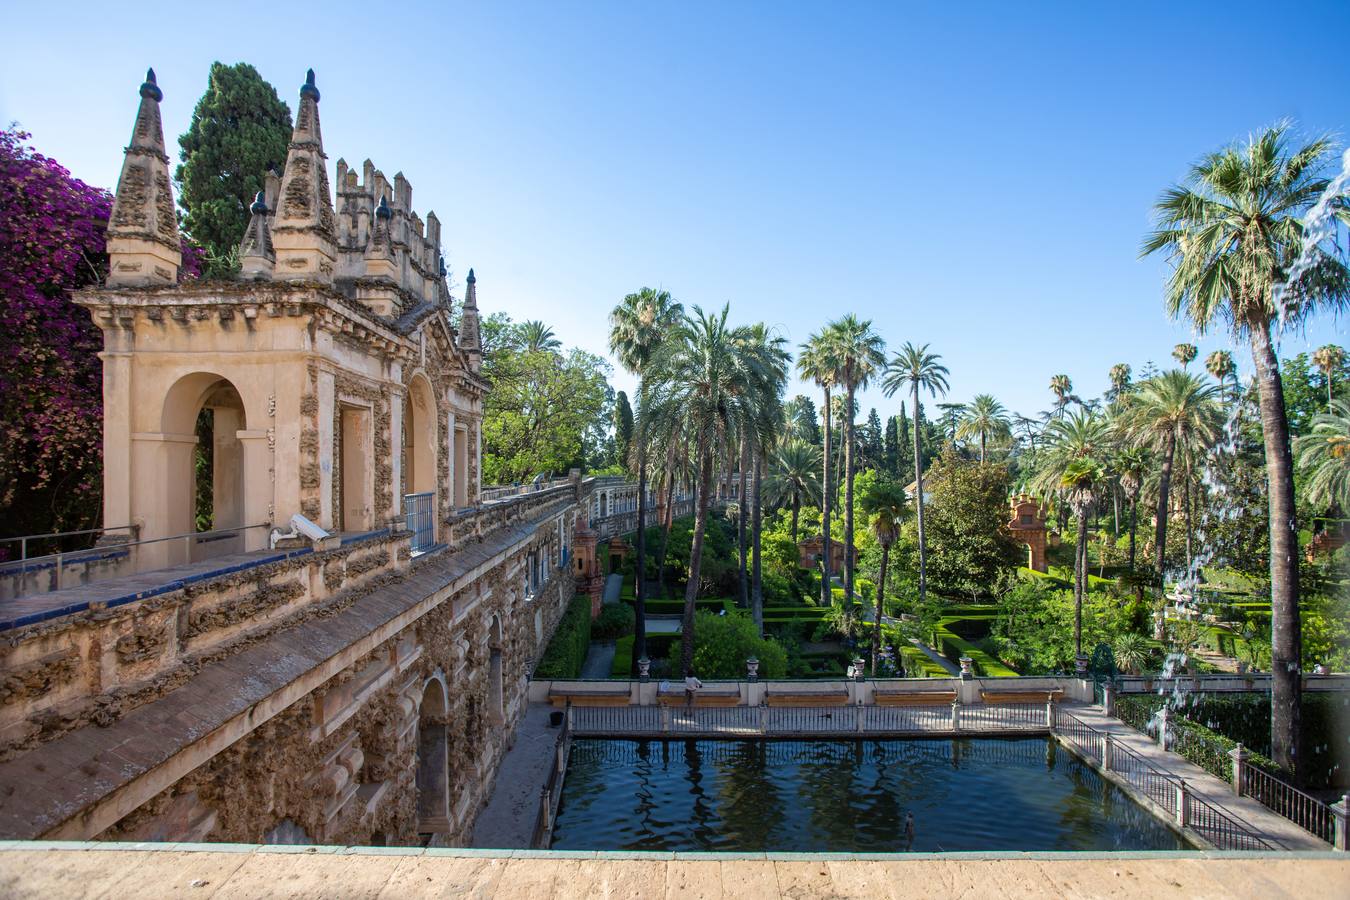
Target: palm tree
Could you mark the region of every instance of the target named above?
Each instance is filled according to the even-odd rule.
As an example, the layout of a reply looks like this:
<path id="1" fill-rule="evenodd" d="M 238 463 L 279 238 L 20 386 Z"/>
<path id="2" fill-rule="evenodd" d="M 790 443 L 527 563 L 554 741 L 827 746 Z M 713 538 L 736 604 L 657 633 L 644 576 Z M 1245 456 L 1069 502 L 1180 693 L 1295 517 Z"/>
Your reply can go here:
<path id="1" fill-rule="evenodd" d="M 1043 451 L 1037 458 L 1037 471 L 1030 481 L 1030 490 L 1043 497 L 1051 497 L 1063 492 L 1063 475 L 1074 461 L 1087 458 L 1099 459 L 1108 457 L 1114 447 L 1115 435 L 1110 422 L 1102 415 L 1091 410 L 1079 409 L 1072 413 L 1048 423 L 1043 436 L 1044 444 Z"/>
<path id="2" fill-rule="evenodd" d="M 922 607 L 926 602 L 926 550 L 923 512 L 924 508 L 920 443 L 920 390 L 927 390 L 932 396 L 945 395 L 949 388 L 948 383 L 949 370 L 939 362 L 941 355 L 930 353 L 927 344 L 917 347 L 907 341 L 886 367 L 882 387 L 887 397 L 893 396 L 897 390 L 907 388 L 912 392 L 915 477 L 916 518 L 919 556 L 919 603 Z"/>
<path id="3" fill-rule="evenodd" d="M 1129 507 L 1129 537 L 1128 568 L 1131 573 L 1135 572 L 1136 561 L 1137 508 L 1144 481 L 1149 459 L 1147 448 L 1127 445 L 1116 454 L 1112 467 L 1117 472 L 1120 486 Z"/>
<path id="4" fill-rule="evenodd" d="M 884 602 L 890 551 L 899 536 L 900 525 L 906 513 L 907 505 L 903 486 L 891 481 L 876 481 L 862 499 L 864 513 L 869 517 L 869 525 L 882 550 L 874 609 L 874 622 L 871 651 L 871 675 L 876 677 L 881 644 L 881 627 L 885 609 Z"/>
<path id="5" fill-rule="evenodd" d="M 1333 344 L 1329 344 L 1317 349 L 1312 356 L 1313 362 L 1326 378 L 1328 405 L 1330 411 L 1333 396 L 1333 376 L 1343 363 L 1345 355 L 1343 348 Z"/>
<path id="6" fill-rule="evenodd" d="M 1082 456 L 1072 460 L 1061 476 L 1061 485 L 1066 493 L 1066 498 L 1077 519 L 1074 592 L 1075 598 L 1075 623 L 1074 628 L 1076 663 L 1076 671 L 1085 671 L 1086 663 L 1082 646 L 1082 609 L 1087 577 L 1087 515 L 1096 498 L 1096 490 L 1106 476 L 1102 467 L 1092 456 Z"/>
<path id="7" fill-rule="evenodd" d="M 1236 379 L 1236 368 L 1231 351 L 1221 349 L 1213 351 L 1206 357 L 1205 366 L 1210 375 L 1216 379 L 1222 389 L 1227 379 L 1232 378 L 1234 382 L 1234 389 L 1233 400 L 1236 401 L 1237 384 Z"/>
<path id="8" fill-rule="evenodd" d="M 1158 501 L 1155 530 L 1155 583 L 1160 592 L 1164 589 L 1166 537 L 1172 472 L 1177 455 L 1194 446 L 1209 446 L 1217 439 L 1220 423 L 1220 412 L 1214 399 L 1215 389 L 1196 376 L 1174 369 L 1143 382 L 1132 396 L 1121 414 L 1121 423 L 1137 445 L 1146 446 L 1158 454 L 1161 465 L 1158 483 Z"/>
<path id="9" fill-rule="evenodd" d="M 855 564 L 853 495 L 855 474 L 854 425 L 857 389 L 867 387 L 871 379 L 885 364 L 885 341 L 872 330 L 871 320 L 860 320 L 850 312 L 828 325 L 839 363 L 839 382 L 845 392 L 844 407 L 847 413 L 844 425 L 845 490 L 844 505 L 844 584 L 846 603 L 851 605 L 855 602 L 854 591 Z"/>
<path id="10" fill-rule="evenodd" d="M 1325 508 L 1333 506 L 1343 512 L 1350 509 L 1350 403 L 1340 400 L 1331 400 L 1329 412 L 1314 416 L 1310 433 L 1296 438 L 1294 444 L 1298 468 L 1307 477 L 1306 490 L 1308 500 Z"/>
<path id="11" fill-rule="evenodd" d="M 635 538 L 635 605 L 634 660 L 646 658 L 645 635 L 645 541 L 647 494 L 647 471 L 646 448 L 649 429 L 647 399 L 642 382 L 652 358 L 667 334 L 682 317 L 683 309 L 666 291 L 644 288 L 638 292 L 627 295 L 611 313 L 609 343 L 611 350 L 627 370 L 639 378 L 639 415 L 636 422 L 635 449 L 638 486 L 637 528 Z M 545 340 L 551 340 L 551 331 L 544 329 L 540 336 Z"/>
<path id="12" fill-rule="evenodd" d="M 528 320 L 520 324 L 520 335 L 526 351 L 531 352 L 555 352 L 562 348 L 561 341 L 556 338 L 552 329 L 540 320 Z"/>
<path id="13" fill-rule="evenodd" d="M 980 394 L 975 397 L 969 405 L 965 406 L 962 419 L 955 433 L 957 439 L 966 440 L 978 437 L 980 449 L 980 463 L 986 460 L 986 445 L 989 438 L 1002 438 L 1010 435 L 1010 422 L 1007 412 L 1001 403 L 990 394 Z"/>
<path id="14" fill-rule="evenodd" d="M 1125 363 L 1117 363 L 1110 368 L 1109 375 L 1111 386 L 1112 401 L 1118 399 L 1129 389 L 1132 371 L 1130 366 Z"/>
<path id="15" fill-rule="evenodd" d="M 804 380 L 812 382 L 823 390 L 822 418 L 824 425 L 822 463 L 821 500 L 821 522 L 824 560 L 822 569 L 821 606 L 831 606 L 832 596 L 830 583 L 831 553 L 831 504 L 832 494 L 830 478 L 832 429 L 831 424 L 831 391 L 837 385 L 838 362 L 830 331 L 823 330 L 814 334 L 801 346 L 797 361 L 798 374 Z"/>
<path id="16" fill-rule="evenodd" d="M 753 340 L 747 329 L 728 326 L 729 306 L 711 315 L 696 307 L 670 335 L 651 362 L 655 381 L 651 402 L 660 415 L 683 417 L 694 439 L 697 482 L 694 524 L 682 628 L 682 669 L 687 675 L 692 668 L 694 613 L 713 482 L 714 460 L 722 453 L 737 424 L 752 420 L 751 397 L 755 384 L 769 379 L 762 369 L 763 362 L 745 348 Z"/>
<path id="17" fill-rule="evenodd" d="M 1236 337 L 1249 340 L 1259 392 L 1268 481 L 1272 615 L 1272 753 L 1275 763 L 1293 772 L 1300 743 L 1301 627 L 1298 604 L 1298 544 L 1292 455 L 1281 379 L 1272 330 L 1277 316 L 1282 324 L 1297 326 L 1318 309 L 1341 310 L 1350 298 L 1350 272 L 1335 245 L 1335 230 L 1307 230 L 1301 217 L 1317 203 L 1343 221 L 1350 220 L 1344 198 L 1324 203 L 1327 166 L 1334 157 L 1330 140 L 1322 136 L 1295 150 L 1290 148 L 1287 124 L 1279 124 L 1251 137 L 1244 146 L 1233 145 L 1206 156 L 1193 167 L 1184 184 L 1166 190 L 1155 207 L 1157 228 L 1143 241 L 1142 254 L 1165 251 L 1171 264 L 1165 303 L 1172 316 L 1185 315 L 1201 333 L 1222 321 Z"/>
<path id="18" fill-rule="evenodd" d="M 814 445 L 798 438 L 789 438 L 774 451 L 765 485 L 770 504 L 791 504 L 791 537 L 794 544 L 798 543 L 798 523 L 800 508 L 803 501 L 818 502 L 820 495 L 820 483 L 818 475 L 821 455 L 820 449 Z"/>
<path id="19" fill-rule="evenodd" d="M 748 413 L 750 417 L 744 425 L 752 451 L 751 528 L 752 569 L 751 586 L 751 609 L 756 626 L 762 634 L 763 607 L 762 546 L 763 471 L 766 465 L 767 449 L 777 443 L 783 430 L 783 394 L 786 386 L 790 357 L 786 350 L 786 339 L 761 323 L 746 328 L 741 351 L 752 363 Z"/>
<path id="20" fill-rule="evenodd" d="M 1198 348 L 1194 344 L 1184 343 L 1179 343 L 1174 346 L 1172 353 L 1173 357 L 1182 365 L 1183 369 L 1188 368 L 1190 362 L 1194 360 L 1198 352 Z"/>
<path id="21" fill-rule="evenodd" d="M 1067 405 L 1075 399 L 1072 393 L 1073 386 L 1070 377 L 1065 374 L 1059 374 L 1052 377 L 1048 387 L 1056 397 L 1054 415 L 1059 416 L 1063 415 Z"/>

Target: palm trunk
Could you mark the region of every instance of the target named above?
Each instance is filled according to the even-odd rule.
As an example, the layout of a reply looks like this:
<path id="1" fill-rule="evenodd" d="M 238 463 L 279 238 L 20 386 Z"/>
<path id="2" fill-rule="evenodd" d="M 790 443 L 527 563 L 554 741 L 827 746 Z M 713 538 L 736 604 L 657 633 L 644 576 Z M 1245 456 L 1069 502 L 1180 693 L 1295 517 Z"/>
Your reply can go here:
<path id="1" fill-rule="evenodd" d="M 890 543 L 883 543 L 882 552 L 874 610 L 874 626 L 872 640 L 871 665 L 871 675 L 876 678 L 877 672 L 877 663 L 880 652 L 881 642 L 881 628 L 884 605 L 883 601 L 886 582 L 890 547 Z"/>
<path id="2" fill-rule="evenodd" d="M 1138 497 L 1128 499 L 1130 516 L 1129 521 L 1129 539 L 1128 570 L 1133 574 L 1136 568 L 1136 545 L 1137 523 L 1137 503 Z"/>
<path id="3" fill-rule="evenodd" d="M 1075 593 L 1075 617 L 1074 626 L 1075 652 L 1077 657 L 1083 656 L 1082 639 L 1082 612 L 1087 574 L 1087 508 L 1085 504 L 1078 509 L 1076 552 Z"/>
<path id="4" fill-rule="evenodd" d="M 1156 585 L 1159 591 L 1158 603 L 1161 605 L 1157 612 L 1154 635 L 1155 639 L 1160 640 L 1165 639 L 1165 582 L 1166 536 L 1169 496 L 1172 469 L 1175 450 L 1175 438 L 1169 434 L 1166 440 L 1159 480 L 1159 496 L 1156 516 L 1155 539 L 1155 565 Z"/>
<path id="5" fill-rule="evenodd" d="M 658 565 L 663 597 L 669 598 L 668 582 L 666 580 L 666 561 L 669 541 L 674 517 L 674 507 L 677 485 L 677 479 L 672 468 L 669 478 L 666 508 L 666 514 L 658 557 Z"/>
<path id="6" fill-rule="evenodd" d="M 920 445 L 919 413 L 920 408 L 918 383 L 913 388 L 913 418 L 916 518 L 918 542 L 919 568 L 919 604 L 922 608 L 926 602 L 926 550 L 924 520 L 924 507 Z"/>
<path id="7" fill-rule="evenodd" d="M 821 606 L 827 608 L 832 605 L 831 576 L 831 556 L 832 544 L 830 534 L 831 493 L 830 486 L 832 423 L 832 412 L 830 408 L 831 390 L 827 387 L 823 389 L 825 413 L 824 417 L 823 454 L 822 515 L 822 540 L 823 558 L 821 596 Z"/>
<path id="8" fill-rule="evenodd" d="M 762 522 L 761 472 L 762 460 L 760 453 L 755 453 L 753 461 L 752 493 L 753 497 L 752 520 L 752 588 L 751 592 L 752 612 L 758 633 L 763 636 L 763 593 L 761 552 Z"/>
<path id="9" fill-rule="evenodd" d="M 798 523 L 800 508 L 800 496 L 798 492 L 794 490 L 792 497 L 791 533 L 794 546 L 798 544 Z"/>
<path id="10" fill-rule="evenodd" d="M 980 455 L 979 460 L 982 465 L 985 462 L 986 454 L 986 434 L 981 430 L 980 437 Z"/>
<path id="11" fill-rule="evenodd" d="M 747 488 L 747 477 L 746 466 L 749 450 L 747 441 L 743 435 L 740 440 L 738 510 L 738 546 L 739 558 L 738 581 L 738 607 L 743 608 L 749 607 L 747 569 L 747 528 L 748 508 L 746 500 Z"/>
<path id="12" fill-rule="evenodd" d="M 633 652 L 632 657 L 634 661 L 646 657 L 645 630 L 645 544 L 647 476 L 645 440 L 639 432 L 637 449 L 638 483 L 637 527 L 635 542 L 635 568 L 636 572 L 635 595 L 635 618 Z"/>
<path id="13" fill-rule="evenodd" d="M 1183 471 L 1184 485 L 1183 502 L 1185 513 L 1185 550 L 1188 573 L 1193 566 L 1193 526 L 1192 477 L 1191 462 L 1188 452 L 1184 460 Z"/>
<path id="14" fill-rule="evenodd" d="M 844 455 L 845 463 L 845 506 L 844 551 L 843 555 L 845 599 L 847 605 L 850 609 L 855 605 L 854 588 L 854 522 L 853 499 L 854 475 L 854 435 L 853 408 L 855 388 L 850 384 L 846 396 L 846 410 Z"/>
<path id="15" fill-rule="evenodd" d="M 1307 773 L 1299 757 L 1301 738 L 1301 628 L 1299 604 L 1297 524 L 1295 505 L 1292 457 L 1281 377 L 1267 322 L 1251 330 L 1252 355 L 1257 373 L 1269 492 L 1270 563 L 1272 615 L 1272 671 L 1271 736 L 1272 759 L 1300 779 Z"/>
<path id="16" fill-rule="evenodd" d="M 688 581 L 686 586 L 685 601 L 682 620 L 681 659 L 683 675 L 692 674 L 694 630 L 694 615 L 699 584 L 699 575 L 709 503 L 709 494 L 712 487 L 712 456 L 706 435 L 699 438 L 699 460 L 700 472 L 696 500 L 694 531 L 692 538 Z"/>

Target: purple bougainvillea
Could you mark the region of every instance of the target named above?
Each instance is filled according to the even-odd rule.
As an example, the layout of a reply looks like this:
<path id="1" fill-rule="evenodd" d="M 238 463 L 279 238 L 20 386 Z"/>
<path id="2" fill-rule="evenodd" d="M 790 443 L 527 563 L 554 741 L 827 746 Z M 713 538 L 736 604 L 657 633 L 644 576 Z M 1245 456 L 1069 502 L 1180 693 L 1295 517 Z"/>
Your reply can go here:
<path id="1" fill-rule="evenodd" d="M 105 229 L 113 200 L 109 192 L 78 180 L 57 162 L 32 150 L 26 132 L 0 129 L 0 536 L 92 527 L 99 525 L 101 480 L 101 335 L 87 311 L 72 302 L 72 292 L 103 280 L 106 274 Z M 201 252 L 185 245 L 183 276 L 191 279 L 201 272 Z"/>

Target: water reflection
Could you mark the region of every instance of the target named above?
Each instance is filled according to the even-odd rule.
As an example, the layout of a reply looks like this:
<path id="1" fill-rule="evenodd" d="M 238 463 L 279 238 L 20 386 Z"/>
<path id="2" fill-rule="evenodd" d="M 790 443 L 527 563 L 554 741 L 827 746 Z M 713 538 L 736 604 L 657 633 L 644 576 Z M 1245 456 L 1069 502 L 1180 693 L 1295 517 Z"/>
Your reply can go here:
<path id="1" fill-rule="evenodd" d="M 1057 753 L 1054 740 L 1034 738 L 1013 740 L 805 741 L 694 741 L 578 740 L 574 743 L 552 846 L 556 849 L 719 851 L 839 851 L 1066 850 L 1183 849 L 1176 835 L 1071 754 Z M 905 831 L 912 815 L 912 847 Z"/>

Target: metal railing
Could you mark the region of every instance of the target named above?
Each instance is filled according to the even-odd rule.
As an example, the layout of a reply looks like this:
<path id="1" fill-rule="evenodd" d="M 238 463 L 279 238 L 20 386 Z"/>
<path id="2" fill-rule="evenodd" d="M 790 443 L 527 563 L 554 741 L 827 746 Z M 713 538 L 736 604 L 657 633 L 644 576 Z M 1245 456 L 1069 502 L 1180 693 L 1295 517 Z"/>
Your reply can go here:
<path id="1" fill-rule="evenodd" d="M 570 483 L 570 479 L 565 477 L 548 480 L 533 481 L 521 484 L 500 486 L 489 486 L 480 490 L 480 501 L 485 504 L 513 497 L 544 491 Z"/>
<path id="2" fill-rule="evenodd" d="M 0 577 L 22 575 L 44 568 L 53 568 L 54 576 L 45 588 L 37 593 L 61 590 L 69 586 L 66 570 L 76 565 L 125 557 L 132 563 L 130 571 L 120 570 L 86 578 L 78 583 L 88 583 L 173 565 L 200 561 L 224 554 L 209 552 L 203 555 L 197 552 L 198 547 L 228 540 L 252 529 L 270 528 L 269 522 L 254 525 L 185 533 L 143 540 L 111 541 L 105 544 L 75 551 L 55 553 L 8 563 L 0 563 Z M 182 541 L 185 558 L 176 563 L 158 561 L 152 564 L 152 568 L 144 568 L 134 555 L 148 546 Z"/>
<path id="3" fill-rule="evenodd" d="M 540 795 L 539 806 L 530 846 L 535 849 L 547 849 L 551 842 L 552 834 L 571 748 L 572 734 L 572 708 L 569 704 L 563 715 L 564 719 L 558 739 L 555 745 L 553 764 Z"/>
<path id="4" fill-rule="evenodd" d="M 689 709 L 678 703 L 658 706 L 578 706 L 571 709 L 572 732 L 576 735 L 599 736 L 676 737 L 680 736 L 755 737 L 830 736 L 834 737 L 932 734 L 945 736 L 1008 733 L 1048 733 L 1050 728 L 1046 704 L 903 706 L 842 705 L 834 706 L 763 706 L 695 707 Z"/>
<path id="5" fill-rule="evenodd" d="M 40 545 L 54 543 L 59 545 L 68 538 L 86 538 L 93 535 L 108 536 L 124 534 L 133 541 L 139 533 L 139 525 L 112 526 L 111 527 L 25 535 L 0 539 L 0 566 L 7 571 L 30 559 L 28 554 L 30 543 Z M 41 560 L 49 560 L 58 556 L 87 548 L 79 548 L 73 551 L 48 551 L 31 558 L 35 563 Z M 7 545 L 19 544 L 19 556 L 11 557 Z M 24 571 L 22 565 L 17 566 L 17 571 Z"/>
<path id="6" fill-rule="evenodd" d="M 434 491 L 404 495 L 404 512 L 407 528 L 412 532 L 411 549 L 412 555 L 416 556 L 426 552 L 434 545 L 435 536 L 434 521 Z"/>
<path id="7" fill-rule="evenodd" d="M 1250 797 L 1317 837 L 1330 843 L 1334 840 L 1334 817 L 1329 805 L 1288 784 L 1270 773 L 1248 761 L 1239 766 L 1238 787 L 1240 794 Z"/>
<path id="8" fill-rule="evenodd" d="M 1063 709 L 1056 709 L 1054 735 L 1081 757 L 1098 765 L 1102 771 L 1114 774 L 1163 810 L 1178 827 L 1189 830 L 1217 849 L 1224 850 L 1271 850 L 1275 848 L 1222 809 L 1198 796 L 1188 788 L 1184 780 L 1157 768 L 1109 734 L 1091 727 Z"/>
<path id="9" fill-rule="evenodd" d="M 1195 723 L 1173 711 L 1165 716 L 1154 714 L 1136 704 L 1117 704 L 1115 714 L 1124 723 L 1214 775 L 1233 784 L 1236 794 L 1249 797 L 1329 844 L 1334 839 L 1334 816 L 1329 805 L 1289 784 L 1242 755 L 1240 763 L 1234 763 L 1234 751 L 1229 745 L 1217 742 L 1186 726 Z"/>

